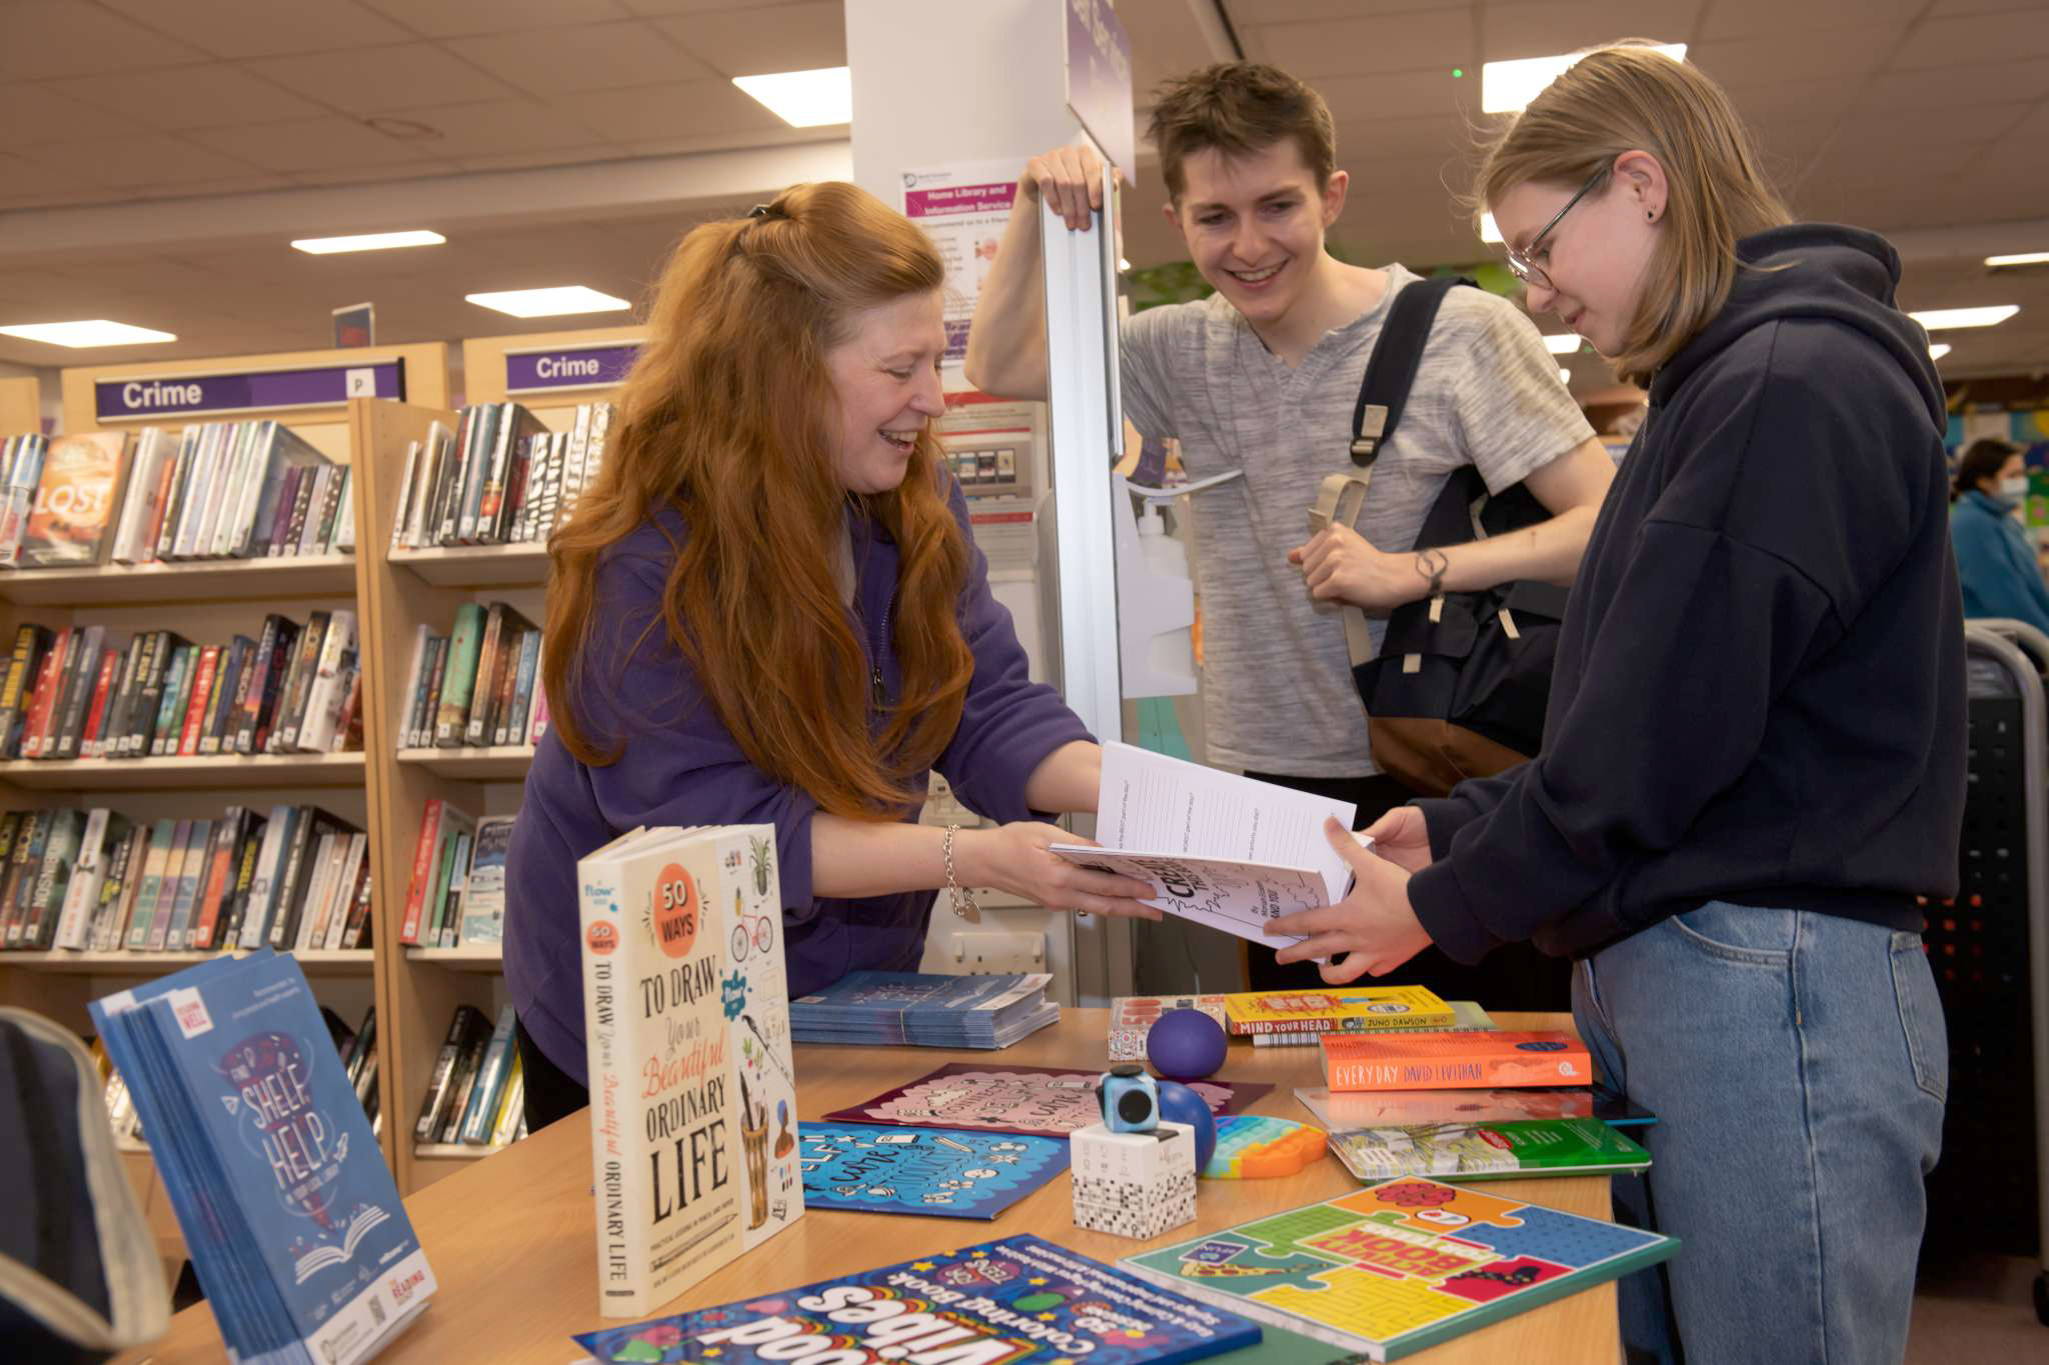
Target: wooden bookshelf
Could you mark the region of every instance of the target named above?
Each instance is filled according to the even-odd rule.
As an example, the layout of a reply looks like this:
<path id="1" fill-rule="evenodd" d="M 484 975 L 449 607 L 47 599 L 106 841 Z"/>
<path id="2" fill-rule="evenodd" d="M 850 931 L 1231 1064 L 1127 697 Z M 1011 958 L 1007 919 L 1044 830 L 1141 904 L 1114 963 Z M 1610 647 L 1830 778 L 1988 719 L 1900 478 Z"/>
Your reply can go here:
<path id="1" fill-rule="evenodd" d="M 92 607 L 109 601 L 159 603 L 240 600 L 263 601 L 302 597 L 353 596 L 357 584 L 354 553 L 325 553 L 317 555 L 238 560 L 207 560 L 70 568 L 0 570 L 0 600 L 26 606 Z"/>
<path id="2" fill-rule="evenodd" d="M 481 946 L 444 948 L 417 946 L 403 946 L 403 952 L 409 962 L 432 964 L 448 970 L 468 971 L 495 974 L 502 970 L 502 947 L 496 943 Z"/>
<path id="3" fill-rule="evenodd" d="M 539 544 L 517 544 L 389 550 L 387 556 L 390 562 L 403 567 L 412 576 L 434 586 L 463 588 L 508 587 L 538 587 L 545 583 L 549 561 L 547 549 Z"/>
<path id="4" fill-rule="evenodd" d="M 362 787 L 365 780 L 365 755 L 361 752 L 258 755 L 207 755 L 126 759 L 0 760 L 0 783 L 33 791 L 111 792 L 177 789 L 245 789 L 249 788 Z"/>
<path id="5" fill-rule="evenodd" d="M 529 745 L 494 746 L 399 750 L 396 760 L 403 765 L 422 767 L 443 776 L 474 781 L 523 781 L 534 757 L 534 747 Z"/>
<path id="6" fill-rule="evenodd" d="M 222 951 L 91 951 L 52 949 L 43 951 L 6 953 L 0 965 L 43 972 L 99 976 L 154 976 L 222 956 Z M 375 949 L 305 949 L 292 953 L 308 975 L 367 975 L 374 969 Z"/>

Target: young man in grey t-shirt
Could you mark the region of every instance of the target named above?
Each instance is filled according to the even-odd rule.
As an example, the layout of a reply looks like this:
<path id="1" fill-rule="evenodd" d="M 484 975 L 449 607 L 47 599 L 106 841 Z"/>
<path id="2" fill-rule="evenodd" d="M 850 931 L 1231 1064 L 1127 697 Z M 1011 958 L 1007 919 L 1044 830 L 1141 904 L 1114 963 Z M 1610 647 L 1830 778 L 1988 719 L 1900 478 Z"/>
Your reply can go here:
<path id="1" fill-rule="evenodd" d="M 1242 473 L 1191 498 L 1197 584 L 1204 616 L 1204 691 L 1210 760 L 1261 778 L 1354 801 L 1365 826 L 1412 794 L 1376 770 L 1341 628 L 1329 604 L 1350 602 L 1377 614 L 1442 588 L 1467 591 L 1518 578 L 1571 583 L 1614 467 L 1565 389 L 1533 323 L 1509 302 L 1474 289 L 1451 290 L 1438 314 L 1398 431 L 1381 450 L 1357 531 L 1339 526 L 1308 539 L 1305 518 L 1326 475 L 1350 471 L 1351 420 L 1364 370 L 1396 292 L 1418 278 L 1397 264 L 1371 270 L 1339 263 L 1323 247 L 1347 197 L 1329 112 L 1316 92 L 1271 66 L 1237 62 L 1203 69 L 1166 85 L 1154 106 L 1150 131 L 1170 194 L 1167 210 L 1214 295 L 1203 302 L 1151 309 L 1123 324 L 1120 350 L 1124 415 L 1145 435 L 1178 438 L 1190 481 Z M 967 349 L 967 377 L 990 394 L 1044 397 L 1046 382 L 1039 197 L 1083 231 L 1100 202 L 1100 166 L 1090 149 L 1066 146 L 1028 163 L 1006 234 L 982 290 Z M 1493 492 L 1523 481 L 1554 517 L 1527 531 L 1420 557 L 1409 550 L 1449 474 L 1475 464 Z M 1565 1007 L 1563 970 L 1531 960 L 1494 963 L 1477 977 L 1431 950 L 1403 976 L 1503 1007 Z M 1305 984 L 1318 978 L 1250 953 L 1253 985 Z"/>

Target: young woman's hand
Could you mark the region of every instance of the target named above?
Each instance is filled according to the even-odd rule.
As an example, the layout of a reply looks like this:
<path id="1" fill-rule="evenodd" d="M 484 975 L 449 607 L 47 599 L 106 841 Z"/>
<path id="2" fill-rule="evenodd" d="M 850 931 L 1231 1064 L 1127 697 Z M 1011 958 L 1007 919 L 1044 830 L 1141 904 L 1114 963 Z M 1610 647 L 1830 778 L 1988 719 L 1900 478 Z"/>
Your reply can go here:
<path id="1" fill-rule="evenodd" d="M 1384 859 L 1397 865 L 1412 875 L 1429 866 L 1433 860 L 1425 818 L 1422 811 L 1415 806 L 1405 805 L 1389 811 L 1363 833 L 1374 840 L 1374 852 Z"/>
<path id="2" fill-rule="evenodd" d="M 1276 953 L 1276 960 L 1283 963 L 1325 958 L 1318 968 L 1324 982 L 1335 985 L 1351 983 L 1364 973 L 1382 977 L 1432 943 L 1412 910 L 1406 890 L 1410 872 L 1360 845 L 1349 831 L 1333 819 L 1326 821 L 1326 835 L 1354 870 L 1356 882 L 1350 894 L 1339 904 L 1277 917 L 1267 924 L 1268 934 L 1302 936 L 1302 941 L 1282 947 Z"/>
<path id="3" fill-rule="evenodd" d="M 957 870 L 963 887 L 988 887 L 1014 894 L 1050 909 L 1161 920 L 1161 911 L 1139 903 L 1138 897 L 1153 895 L 1147 882 L 1080 867 L 1046 850 L 1053 843 L 1090 844 L 1094 842 L 1042 822 L 1022 821 L 987 830 L 963 831 L 957 838 Z"/>

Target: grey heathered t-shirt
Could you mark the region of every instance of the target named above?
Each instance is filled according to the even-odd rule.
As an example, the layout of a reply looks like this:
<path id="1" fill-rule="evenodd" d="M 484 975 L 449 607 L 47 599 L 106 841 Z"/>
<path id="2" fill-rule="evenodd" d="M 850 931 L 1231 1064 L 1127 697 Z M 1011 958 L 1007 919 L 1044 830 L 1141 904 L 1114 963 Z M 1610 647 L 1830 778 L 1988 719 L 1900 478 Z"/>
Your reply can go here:
<path id="1" fill-rule="evenodd" d="M 1176 439 L 1191 482 L 1239 469 L 1245 476 L 1192 496 L 1195 577 L 1203 618 L 1203 683 L 1210 761 L 1220 766 L 1302 776 L 1359 776 L 1376 772 L 1339 619 L 1313 606 L 1300 572 L 1285 556 L 1308 538 L 1307 515 L 1327 474 L 1354 471 L 1349 455 L 1352 416 L 1364 369 L 1396 291 L 1420 278 L 1392 264 L 1389 289 L 1377 307 L 1324 336 L 1293 371 L 1272 354 L 1224 297 L 1148 310 L 1123 324 L 1120 349 L 1124 416 L 1144 435 Z M 1507 488 L 1593 436 L 1531 321 L 1509 301 L 1472 288 L 1450 290 L 1434 324 L 1397 432 L 1382 448 L 1357 528 L 1378 550 L 1408 551 L 1451 471 L 1476 464 L 1493 492 Z"/>

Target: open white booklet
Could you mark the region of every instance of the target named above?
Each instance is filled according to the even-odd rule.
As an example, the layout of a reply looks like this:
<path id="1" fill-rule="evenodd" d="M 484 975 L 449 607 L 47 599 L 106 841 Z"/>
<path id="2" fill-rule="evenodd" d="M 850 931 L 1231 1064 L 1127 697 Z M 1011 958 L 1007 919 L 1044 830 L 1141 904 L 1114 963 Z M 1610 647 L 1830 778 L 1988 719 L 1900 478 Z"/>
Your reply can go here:
<path id="1" fill-rule="evenodd" d="M 1271 918 L 1340 901 L 1352 883 L 1350 868 L 1324 835 L 1323 820 L 1329 815 L 1351 828 L 1354 805 L 1242 777 L 1119 743 L 1105 745 L 1096 830 L 1101 847 L 1055 843 L 1051 851 L 1075 864 L 1148 881 L 1157 894 L 1145 904 L 1273 948 L 1296 939 L 1264 933 Z"/>

